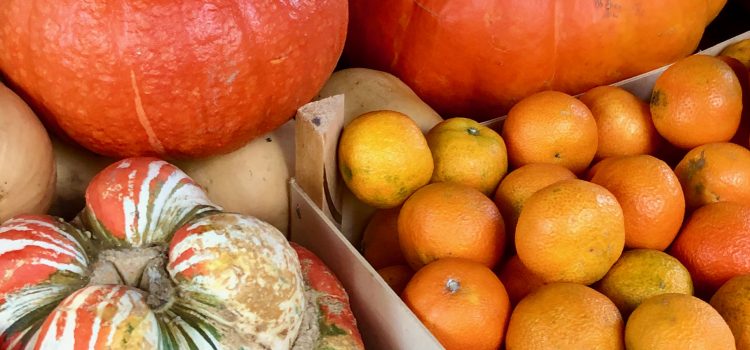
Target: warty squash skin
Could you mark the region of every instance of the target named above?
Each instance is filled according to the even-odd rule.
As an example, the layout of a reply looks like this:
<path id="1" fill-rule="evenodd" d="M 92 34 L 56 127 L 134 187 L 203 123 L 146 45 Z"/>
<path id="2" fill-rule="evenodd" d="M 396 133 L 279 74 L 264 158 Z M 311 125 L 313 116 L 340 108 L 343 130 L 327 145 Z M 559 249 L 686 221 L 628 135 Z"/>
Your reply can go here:
<path id="1" fill-rule="evenodd" d="M 51 142 L 46 130 L 33 112 L 20 97 L 0 83 L 0 223 L 16 215 L 24 213 L 39 214 L 46 212 L 52 201 L 55 189 L 56 172 L 55 163 Z"/>
<path id="2" fill-rule="evenodd" d="M 294 350 L 305 350 L 311 348 L 317 350 L 364 350 L 364 345 L 353 314 L 349 304 L 349 298 L 345 290 L 336 276 L 313 252 L 291 241 L 292 248 L 297 252 L 305 282 L 308 308 L 315 310 L 312 318 L 303 323 L 303 327 L 308 326 L 315 328 L 317 332 L 307 332 L 320 335 L 308 344 L 298 340 L 295 344 Z"/>
<path id="3" fill-rule="evenodd" d="M 0 73 L 16 91 L 20 91 L 50 127 L 96 153 L 117 157 L 156 155 L 168 159 L 200 157 L 229 152 L 274 129 L 292 117 L 296 109 L 312 98 L 333 70 L 343 48 L 347 23 L 347 0 L 221 0 L 153 1 L 5 0 L 0 2 Z"/>
<path id="4" fill-rule="evenodd" d="M 405 82 L 425 101 L 445 118 L 459 116 L 482 120 L 501 116 L 521 98 L 542 90 L 557 90 L 576 95 L 598 85 L 608 84 L 670 63 L 691 53 L 698 45 L 705 27 L 719 12 L 727 0 L 579 0 L 557 1 L 491 0 L 475 1 L 441 0 L 352 0 L 350 4 L 350 23 L 345 54 L 352 65 L 387 71 L 396 75 Z"/>

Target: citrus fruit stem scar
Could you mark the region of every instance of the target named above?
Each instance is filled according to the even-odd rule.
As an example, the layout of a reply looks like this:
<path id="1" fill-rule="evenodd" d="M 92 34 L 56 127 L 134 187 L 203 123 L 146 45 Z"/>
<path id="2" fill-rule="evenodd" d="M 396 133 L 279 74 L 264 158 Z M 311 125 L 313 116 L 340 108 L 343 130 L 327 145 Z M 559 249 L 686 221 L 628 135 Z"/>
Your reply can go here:
<path id="1" fill-rule="evenodd" d="M 449 278 L 446 282 L 446 289 L 452 294 L 456 293 L 460 288 L 460 282 L 452 278 Z"/>

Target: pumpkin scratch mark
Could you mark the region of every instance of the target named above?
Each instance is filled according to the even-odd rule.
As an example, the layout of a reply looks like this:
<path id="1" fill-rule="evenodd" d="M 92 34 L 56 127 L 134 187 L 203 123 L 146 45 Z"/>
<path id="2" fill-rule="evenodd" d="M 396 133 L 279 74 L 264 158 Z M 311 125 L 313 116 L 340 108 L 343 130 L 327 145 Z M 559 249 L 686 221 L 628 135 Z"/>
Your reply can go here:
<path id="1" fill-rule="evenodd" d="M 439 17 L 437 13 L 433 10 L 430 9 L 420 2 L 418 1 L 414 1 L 414 4 L 419 8 L 427 13 L 432 17 L 436 19 L 440 18 Z"/>
<path id="2" fill-rule="evenodd" d="M 555 1 L 553 7 L 554 24 L 553 29 L 553 39 L 552 43 L 553 47 L 551 58 L 551 61 L 554 63 L 552 67 L 552 71 L 548 80 L 548 87 L 551 87 L 555 82 L 558 71 L 558 48 L 561 36 L 560 32 L 562 25 L 560 22 L 562 17 L 558 15 L 560 12 L 559 5 L 558 7 L 559 2 Z"/>
<path id="3" fill-rule="evenodd" d="M 166 153 L 164 147 L 158 139 L 152 127 L 143 107 L 141 98 L 134 71 L 130 69 L 131 83 L 134 94 L 135 109 L 139 122 L 144 129 L 147 135 L 150 146 L 158 153 L 162 155 Z"/>

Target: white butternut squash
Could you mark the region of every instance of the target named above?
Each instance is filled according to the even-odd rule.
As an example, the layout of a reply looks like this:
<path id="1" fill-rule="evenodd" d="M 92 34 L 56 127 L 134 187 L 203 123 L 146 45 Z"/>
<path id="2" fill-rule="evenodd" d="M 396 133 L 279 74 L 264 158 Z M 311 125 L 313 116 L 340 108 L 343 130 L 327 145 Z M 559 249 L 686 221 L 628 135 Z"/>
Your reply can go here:
<path id="1" fill-rule="evenodd" d="M 51 142 L 45 129 L 34 113 L 26 103 L 10 89 L 0 83 L 0 223 L 18 214 L 41 214 L 47 211 L 53 198 L 55 186 L 55 164 Z"/>

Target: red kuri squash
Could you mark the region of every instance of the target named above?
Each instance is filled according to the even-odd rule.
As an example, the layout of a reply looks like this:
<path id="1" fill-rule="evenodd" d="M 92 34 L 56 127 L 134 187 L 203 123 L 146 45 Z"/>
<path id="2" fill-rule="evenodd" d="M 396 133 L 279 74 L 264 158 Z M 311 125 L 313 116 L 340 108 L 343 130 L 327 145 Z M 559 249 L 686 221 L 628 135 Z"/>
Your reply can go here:
<path id="1" fill-rule="evenodd" d="M 277 127 L 290 118 L 298 107 L 310 100 L 322 86 L 337 62 L 345 40 L 347 20 L 347 0 L 218 0 L 152 1 L 0 0 L 0 73 L 41 115 L 49 125 L 95 152 L 110 156 L 157 155 L 164 157 L 193 157 L 228 152 Z"/>
<path id="2" fill-rule="evenodd" d="M 384 70 L 395 74 L 416 91 L 418 95 L 445 117 L 458 116 L 482 119 L 501 116 L 518 100 L 535 92 L 550 89 L 576 94 L 595 86 L 614 82 L 672 62 L 695 49 L 707 24 L 718 14 L 727 0 L 576 0 L 554 1 L 492 0 L 471 1 L 451 0 L 351 0 L 349 33 L 345 53 L 354 65 Z"/>

